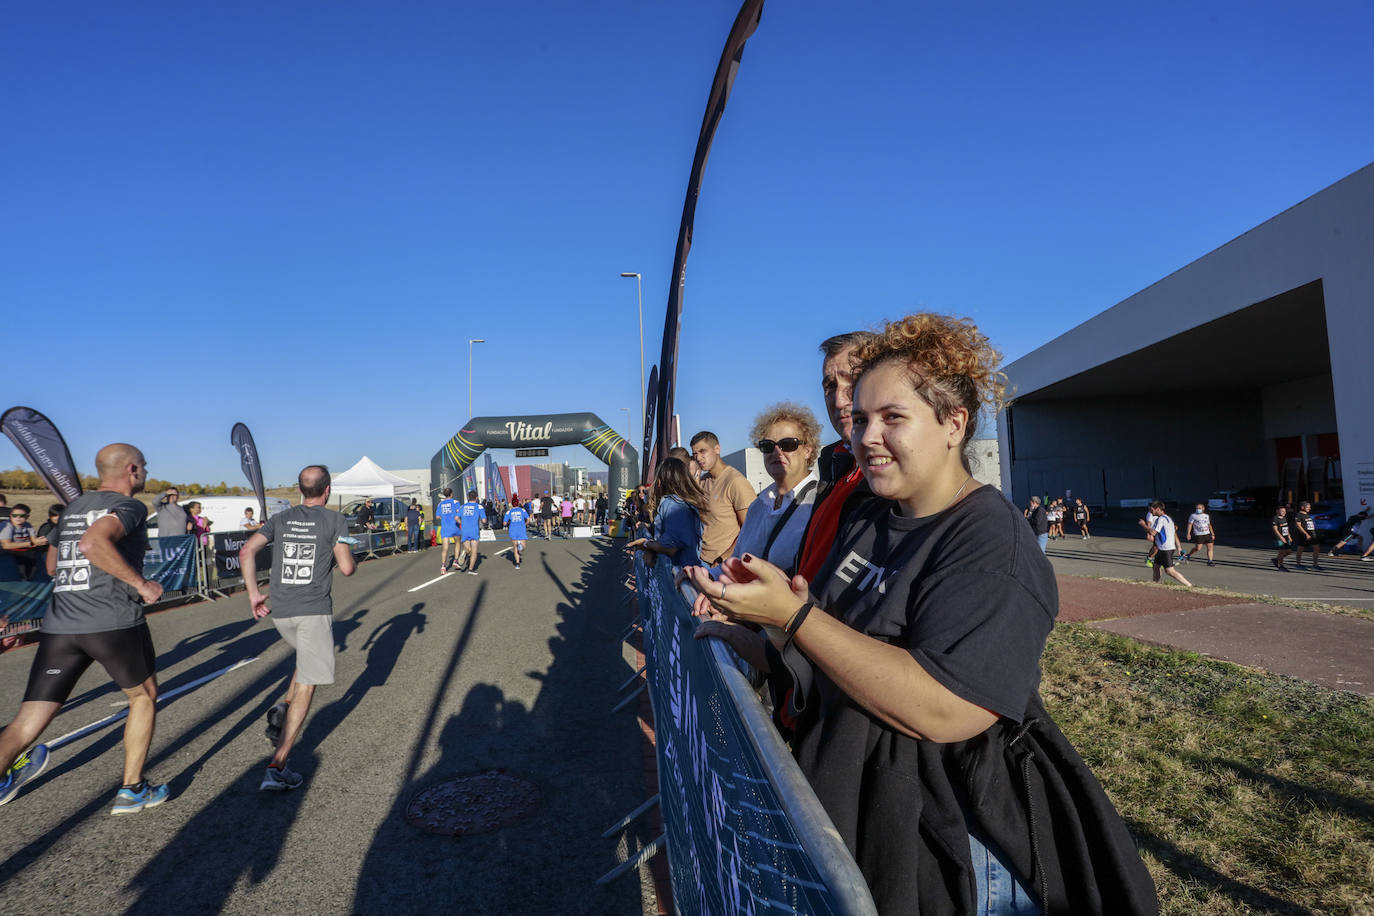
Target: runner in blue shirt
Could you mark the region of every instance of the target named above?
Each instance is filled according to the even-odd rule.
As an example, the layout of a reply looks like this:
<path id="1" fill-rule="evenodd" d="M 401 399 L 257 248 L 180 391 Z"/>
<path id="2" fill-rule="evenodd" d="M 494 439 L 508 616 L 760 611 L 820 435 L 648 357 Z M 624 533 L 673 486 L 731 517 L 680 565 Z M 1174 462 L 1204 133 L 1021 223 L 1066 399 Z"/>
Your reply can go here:
<path id="1" fill-rule="evenodd" d="M 454 547 L 454 560 L 457 561 L 459 532 L 458 519 L 459 503 L 452 498 L 452 489 L 446 486 L 441 493 L 445 498 L 436 505 L 435 514 L 440 524 L 441 554 L 441 576 L 449 571 L 447 558 L 450 545 Z"/>
<path id="2" fill-rule="evenodd" d="M 461 548 L 464 554 L 457 564 L 462 571 L 465 559 L 467 564 L 466 572 L 471 575 L 477 575 L 476 568 L 478 560 L 478 543 L 480 536 L 480 522 L 485 514 L 476 490 L 469 490 L 468 499 L 459 509 Z"/>
<path id="3" fill-rule="evenodd" d="M 521 558 L 527 537 L 527 522 L 530 517 L 528 512 L 520 505 L 518 496 L 512 496 L 512 504 L 505 514 L 504 523 L 509 533 L 513 546 L 514 565 L 517 570 L 521 568 Z"/>

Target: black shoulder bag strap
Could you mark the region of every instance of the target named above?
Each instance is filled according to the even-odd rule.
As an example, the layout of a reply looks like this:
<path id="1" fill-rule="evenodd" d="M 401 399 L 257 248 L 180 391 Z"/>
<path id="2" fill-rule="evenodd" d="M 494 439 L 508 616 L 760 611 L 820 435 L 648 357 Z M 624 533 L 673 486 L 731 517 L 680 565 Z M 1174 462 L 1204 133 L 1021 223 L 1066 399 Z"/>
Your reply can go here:
<path id="1" fill-rule="evenodd" d="M 793 514 L 802 503 L 805 498 L 817 485 L 817 480 L 810 480 L 796 495 L 790 505 L 775 525 L 768 538 L 762 553 L 762 558 L 767 560 L 773 544 Z"/>

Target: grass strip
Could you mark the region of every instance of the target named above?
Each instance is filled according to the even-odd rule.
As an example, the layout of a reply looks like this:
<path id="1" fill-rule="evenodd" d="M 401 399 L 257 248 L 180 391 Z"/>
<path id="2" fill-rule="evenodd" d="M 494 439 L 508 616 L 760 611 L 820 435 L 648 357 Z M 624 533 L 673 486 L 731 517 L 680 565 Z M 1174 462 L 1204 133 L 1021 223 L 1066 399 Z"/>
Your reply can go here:
<path id="1" fill-rule="evenodd" d="M 1048 709 L 1096 773 L 1136 835 L 1167 914 L 1315 913 L 1374 914 L 1374 700 L 1184 652 L 1152 647 L 1080 624 L 1060 624 L 1051 636 L 1043 658 L 1043 695 Z"/>

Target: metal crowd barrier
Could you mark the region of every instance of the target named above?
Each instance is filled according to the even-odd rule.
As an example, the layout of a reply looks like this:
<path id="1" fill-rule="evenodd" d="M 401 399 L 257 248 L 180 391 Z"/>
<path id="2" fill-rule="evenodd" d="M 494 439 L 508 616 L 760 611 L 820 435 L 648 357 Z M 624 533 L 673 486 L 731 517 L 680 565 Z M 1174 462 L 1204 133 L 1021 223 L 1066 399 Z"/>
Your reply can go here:
<path id="1" fill-rule="evenodd" d="M 767 910 L 870 916 L 877 913 L 866 881 L 776 729 L 745 672 L 749 668 L 723 641 L 691 638 L 697 623 L 689 611 L 697 593 L 688 583 L 674 591 L 666 563 L 652 571 L 636 560 L 645 658 L 645 681 L 634 694 L 648 689 L 652 703 L 659 778 L 659 802 L 666 832 L 601 880 L 612 880 L 653 854 L 666 841 L 674 895 L 689 897 L 675 902 L 681 911 L 757 912 Z M 612 828 L 618 830 L 653 804 L 651 799 Z"/>

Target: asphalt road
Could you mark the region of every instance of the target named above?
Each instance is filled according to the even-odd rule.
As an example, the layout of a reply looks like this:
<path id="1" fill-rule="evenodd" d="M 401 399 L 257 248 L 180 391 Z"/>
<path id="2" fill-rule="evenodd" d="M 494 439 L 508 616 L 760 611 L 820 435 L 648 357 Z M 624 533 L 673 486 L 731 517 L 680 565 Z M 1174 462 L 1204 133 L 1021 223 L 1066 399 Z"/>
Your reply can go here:
<path id="1" fill-rule="evenodd" d="M 1279 571 L 1270 563 L 1277 551 L 1267 547 L 1254 546 L 1254 539 L 1237 546 L 1224 536 L 1215 549 L 1216 567 L 1206 567 L 1204 547 L 1193 560 L 1178 567 L 1195 586 L 1211 587 L 1246 594 L 1374 609 L 1374 563 L 1361 563 L 1348 555 L 1335 559 L 1321 558 L 1323 571 L 1304 570 Z M 1057 573 L 1064 575 L 1094 576 L 1150 581 L 1154 571 L 1144 565 L 1149 546 L 1139 529 L 1132 530 L 1134 521 L 1115 520 L 1092 525 L 1093 538 L 1081 541 L 1070 524 L 1068 538 L 1050 541 L 1048 554 Z M 1288 557 L 1286 565 L 1293 567 L 1293 556 Z M 1305 564 L 1311 564 L 1310 555 L 1305 557 Z M 1185 541 L 1184 552 L 1192 547 Z"/>
<path id="2" fill-rule="evenodd" d="M 601 888 L 594 881 L 649 839 L 636 828 L 625 838 L 602 839 L 599 833 L 643 800 L 641 743 L 633 709 L 611 714 L 617 687 L 631 675 L 619 638 L 625 626 L 621 550 L 607 541 L 533 541 L 519 572 L 487 542 L 478 577 L 455 574 L 411 592 L 437 574 L 438 550 L 365 562 L 352 578 L 334 578 L 337 684 L 318 689 L 310 718 L 290 763 L 306 777 L 303 789 L 278 795 L 257 790 L 270 751 L 262 721 L 291 673 L 291 654 L 269 622 L 253 623 L 243 594 L 150 616 L 163 693 L 244 659 L 256 659 L 161 706 L 147 772 L 171 786 L 171 799 L 159 808 L 116 819 L 107 813 L 121 774 L 121 724 L 56 750 L 46 772 L 0 811 L 0 913 L 55 913 L 642 913 L 645 905 L 635 874 Z M 439 783 L 492 770 L 527 780 L 539 791 L 538 809 L 522 821 L 487 833 L 457 837 L 428 834 L 406 822 L 405 809 L 415 794 Z M 43 738 L 49 740 L 117 711 L 123 697 L 95 665 Z M 34 653 L 30 647 L 0 655 L 0 684 L 10 716 L 17 707 Z"/>

